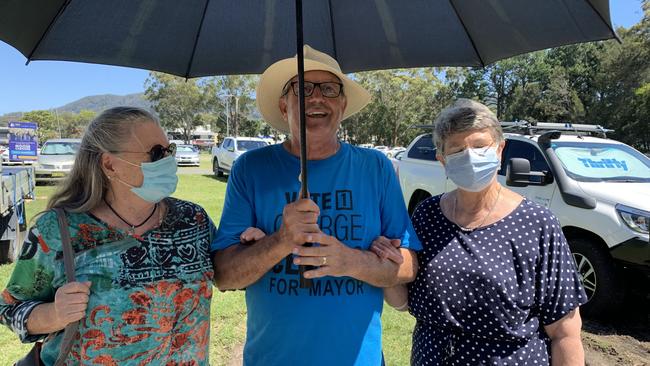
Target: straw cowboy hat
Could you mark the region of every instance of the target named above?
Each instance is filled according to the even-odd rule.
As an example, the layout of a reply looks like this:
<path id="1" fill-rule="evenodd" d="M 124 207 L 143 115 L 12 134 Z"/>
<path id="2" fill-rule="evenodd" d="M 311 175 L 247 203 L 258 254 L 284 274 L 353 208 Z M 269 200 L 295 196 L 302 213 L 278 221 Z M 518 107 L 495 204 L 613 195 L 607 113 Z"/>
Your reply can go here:
<path id="1" fill-rule="evenodd" d="M 283 88 L 290 79 L 297 75 L 297 56 L 281 60 L 269 66 L 261 76 L 256 91 L 258 109 L 266 121 L 277 130 L 286 133 L 290 132 L 288 122 L 284 120 L 279 108 L 279 101 Z M 347 106 L 341 119 L 345 119 L 358 112 L 368 104 L 371 98 L 370 94 L 360 85 L 346 76 L 341 70 L 337 61 L 330 56 L 305 45 L 304 50 L 304 72 L 315 70 L 327 71 L 337 76 L 343 84 L 343 93 L 347 99 Z"/>

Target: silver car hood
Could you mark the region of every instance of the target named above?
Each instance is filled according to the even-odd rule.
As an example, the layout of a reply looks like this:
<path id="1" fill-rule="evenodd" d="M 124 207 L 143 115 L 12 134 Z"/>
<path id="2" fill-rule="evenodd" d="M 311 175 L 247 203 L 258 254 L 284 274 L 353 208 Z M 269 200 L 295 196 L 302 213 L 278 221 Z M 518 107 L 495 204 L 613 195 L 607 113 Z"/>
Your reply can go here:
<path id="1" fill-rule="evenodd" d="M 75 155 L 38 155 L 38 164 L 47 164 L 49 165 L 58 164 L 64 165 L 73 164 L 75 159 Z"/>

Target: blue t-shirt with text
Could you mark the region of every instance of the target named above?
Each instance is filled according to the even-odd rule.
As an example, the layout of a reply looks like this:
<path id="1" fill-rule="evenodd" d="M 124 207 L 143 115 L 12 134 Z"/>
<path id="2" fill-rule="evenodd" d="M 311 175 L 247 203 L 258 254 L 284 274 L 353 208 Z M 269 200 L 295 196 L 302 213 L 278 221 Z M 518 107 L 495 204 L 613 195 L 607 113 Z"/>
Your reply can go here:
<path id="1" fill-rule="evenodd" d="M 313 280 L 312 288 L 300 288 L 298 267 L 292 264 L 292 256 L 288 256 L 246 290 L 248 316 L 246 344 L 244 350 L 244 365 L 380 365 L 382 361 L 381 346 L 381 315 L 383 303 L 383 290 L 349 277 L 327 277 Z M 323 233 L 334 236 L 349 247 L 367 250 L 374 239 L 380 235 L 402 239 L 402 247 L 420 251 L 421 245 L 415 235 L 406 210 L 399 185 L 390 162 L 379 152 L 342 143 L 339 151 L 328 159 L 308 161 L 308 181 L 311 198 L 320 208 L 319 225 Z M 212 250 L 224 249 L 239 242 L 239 235 L 248 227 L 258 227 L 268 234 L 275 232 L 281 227 L 283 207 L 296 199 L 300 190 L 300 161 L 279 144 L 251 151 L 238 158 L 229 178 L 225 202 L 216 240 L 212 244 Z"/>

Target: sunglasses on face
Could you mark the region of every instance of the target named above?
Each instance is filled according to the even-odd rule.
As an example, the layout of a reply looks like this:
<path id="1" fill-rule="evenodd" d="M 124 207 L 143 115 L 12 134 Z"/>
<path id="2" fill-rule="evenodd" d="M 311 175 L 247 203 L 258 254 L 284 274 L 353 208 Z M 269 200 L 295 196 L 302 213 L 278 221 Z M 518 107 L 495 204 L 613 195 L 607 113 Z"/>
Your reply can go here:
<path id="1" fill-rule="evenodd" d="M 168 156 L 175 156 L 177 148 L 175 143 L 170 143 L 167 147 L 161 146 L 163 145 L 158 144 L 152 147 L 148 152 L 136 151 L 114 151 L 114 153 L 147 153 L 150 158 L 150 162 L 154 162 L 162 159 Z"/>
<path id="2" fill-rule="evenodd" d="M 335 98 L 339 96 L 342 92 L 343 84 L 338 82 L 325 82 L 317 83 L 306 81 L 304 83 L 304 89 L 305 97 L 311 96 L 316 88 L 317 86 L 324 97 L 331 98 Z M 283 96 L 287 94 L 289 90 L 289 86 L 292 89 L 295 96 L 299 96 L 299 81 L 291 81 L 286 85 L 284 89 Z"/>

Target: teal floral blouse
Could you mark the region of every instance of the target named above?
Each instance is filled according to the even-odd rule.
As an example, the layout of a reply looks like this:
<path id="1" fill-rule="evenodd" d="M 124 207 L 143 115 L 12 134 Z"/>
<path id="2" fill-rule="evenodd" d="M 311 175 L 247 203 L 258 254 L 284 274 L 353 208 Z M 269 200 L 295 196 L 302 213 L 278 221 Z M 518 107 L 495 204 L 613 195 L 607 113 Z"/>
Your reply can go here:
<path id="1" fill-rule="evenodd" d="M 199 206 L 185 201 L 167 198 L 168 211 L 160 226 L 140 236 L 130 236 L 124 231 L 110 227 L 94 216 L 83 213 L 67 213 L 74 255 L 77 281 L 92 281 L 91 294 L 85 318 L 81 320 L 78 337 L 65 363 L 72 365 L 207 365 L 210 323 L 210 304 L 213 274 L 209 251 L 209 246 L 215 233 L 215 228 L 205 211 Z M 45 339 L 41 354 L 44 365 L 53 365 L 57 357 L 63 332 L 50 335 L 28 335 L 25 322 L 33 308 L 39 304 L 53 301 L 56 289 L 66 283 L 63 267 L 60 235 L 56 214 L 51 210 L 39 217 L 29 232 L 11 278 L 0 299 L 0 322 L 12 329 L 24 343 Z"/>

